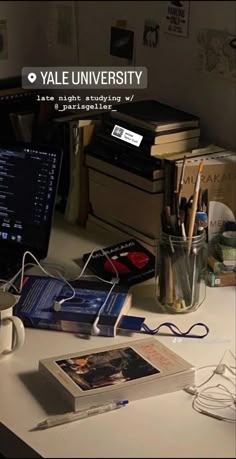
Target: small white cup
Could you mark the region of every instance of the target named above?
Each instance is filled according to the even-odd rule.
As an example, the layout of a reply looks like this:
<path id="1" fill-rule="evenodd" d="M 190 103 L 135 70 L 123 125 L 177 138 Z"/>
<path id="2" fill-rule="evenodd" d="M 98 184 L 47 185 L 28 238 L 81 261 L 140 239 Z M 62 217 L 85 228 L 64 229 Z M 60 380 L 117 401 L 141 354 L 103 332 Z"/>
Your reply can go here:
<path id="1" fill-rule="evenodd" d="M 24 343 L 25 337 L 25 331 L 23 323 L 18 317 L 13 316 L 13 307 L 16 302 L 15 296 L 10 293 L 1 291 L 0 294 L 0 359 L 4 356 L 12 353 L 16 351 L 22 347 Z"/>

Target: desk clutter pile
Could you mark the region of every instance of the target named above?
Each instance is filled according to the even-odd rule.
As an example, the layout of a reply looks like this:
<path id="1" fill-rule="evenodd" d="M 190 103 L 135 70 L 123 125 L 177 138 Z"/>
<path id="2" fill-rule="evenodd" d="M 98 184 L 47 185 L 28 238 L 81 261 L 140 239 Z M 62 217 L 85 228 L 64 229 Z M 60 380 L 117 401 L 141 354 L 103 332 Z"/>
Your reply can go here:
<path id="1" fill-rule="evenodd" d="M 172 205 L 174 192 L 178 189 L 181 176 L 182 165 L 185 157 L 185 174 L 182 193 L 187 199 L 191 198 L 200 162 L 204 160 L 204 168 L 201 181 L 201 193 L 208 197 L 207 208 L 209 220 L 209 237 L 212 238 L 219 232 L 224 220 L 235 220 L 236 206 L 232 184 L 236 176 L 235 169 L 236 165 L 234 153 L 216 145 L 202 140 L 200 133 L 200 119 L 196 116 L 155 101 L 142 101 L 116 106 L 117 110 L 104 115 L 101 125 L 86 148 L 84 160 L 88 171 L 88 184 L 90 208 L 86 225 L 98 225 L 103 228 L 136 238 L 154 253 L 160 237 L 161 222 L 160 218 L 163 207 Z"/>

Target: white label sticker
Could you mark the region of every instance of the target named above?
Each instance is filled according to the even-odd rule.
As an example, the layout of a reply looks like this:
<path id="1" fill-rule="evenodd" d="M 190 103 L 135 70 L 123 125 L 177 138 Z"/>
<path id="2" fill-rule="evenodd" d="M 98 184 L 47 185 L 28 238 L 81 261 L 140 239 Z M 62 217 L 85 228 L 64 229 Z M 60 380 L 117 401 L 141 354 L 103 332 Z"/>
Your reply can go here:
<path id="1" fill-rule="evenodd" d="M 117 125 L 115 125 L 112 131 L 111 135 L 122 140 L 138 147 L 139 147 L 141 142 L 143 138 L 143 136 L 131 131 Z"/>

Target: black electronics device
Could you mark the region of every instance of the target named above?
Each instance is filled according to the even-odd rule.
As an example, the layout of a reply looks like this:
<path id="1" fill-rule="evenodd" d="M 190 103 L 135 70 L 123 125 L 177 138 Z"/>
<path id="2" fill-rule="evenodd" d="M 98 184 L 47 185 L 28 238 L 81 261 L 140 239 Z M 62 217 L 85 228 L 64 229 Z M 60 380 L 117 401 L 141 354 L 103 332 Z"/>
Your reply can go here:
<path id="1" fill-rule="evenodd" d="M 62 156 L 62 152 L 59 148 L 55 148 L 32 146 L 32 144 L 16 144 L 12 145 L 0 145 L 0 276 L 5 278 L 14 273 L 21 263 L 23 254 L 28 250 L 39 260 L 44 259 L 47 255 L 53 214 L 58 184 Z"/>

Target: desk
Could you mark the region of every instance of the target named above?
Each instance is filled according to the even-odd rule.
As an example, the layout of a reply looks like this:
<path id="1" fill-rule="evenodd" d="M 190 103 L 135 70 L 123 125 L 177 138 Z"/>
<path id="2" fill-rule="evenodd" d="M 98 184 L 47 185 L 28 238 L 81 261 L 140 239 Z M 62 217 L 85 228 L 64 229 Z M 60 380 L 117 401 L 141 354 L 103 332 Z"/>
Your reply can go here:
<path id="1" fill-rule="evenodd" d="M 141 338 L 138 333 L 130 337 L 119 335 L 115 338 L 93 337 L 77 338 L 72 334 L 60 332 L 27 329 L 24 347 L 18 353 L 0 362 L 0 421 L 43 457 L 92 457 L 96 458 L 123 457 L 215 457 L 236 457 L 236 442 L 235 425 L 216 420 L 195 412 L 191 405 L 191 396 L 182 391 L 137 401 L 120 410 L 47 430 L 30 432 L 37 424 L 51 414 L 63 413 L 65 406 L 54 391 L 37 372 L 39 359 L 105 345 L 111 340 L 115 343 Z M 235 353 L 235 311 L 236 303 L 235 288 L 207 288 L 207 298 L 198 311 L 182 316 L 173 316 L 157 313 L 152 295 L 154 289 L 151 281 L 133 287 L 133 301 L 132 314 L 145 315 L 147 325 L 154 326 L 166 320 L 172 320 L 183 330 L 188 328 L 193 322 L 203 321 L 210 327 L 210 334 L 204 340 L 182 340 L 178 342 L 172 337 L 158 337 L 161 341 L 197 367 L 204 365 L 217 364 L 226 349 L 230 348 Z M 110 243 L 104 234 L 94 234 L 56 222 L 52 232 L 49 254 L 49 258 L 65 263 L 71 271 L 76 270 L 76 266 L 71 259 L 103 243 Z M 21 457 L 16 454 L 8 457 Z"/>

